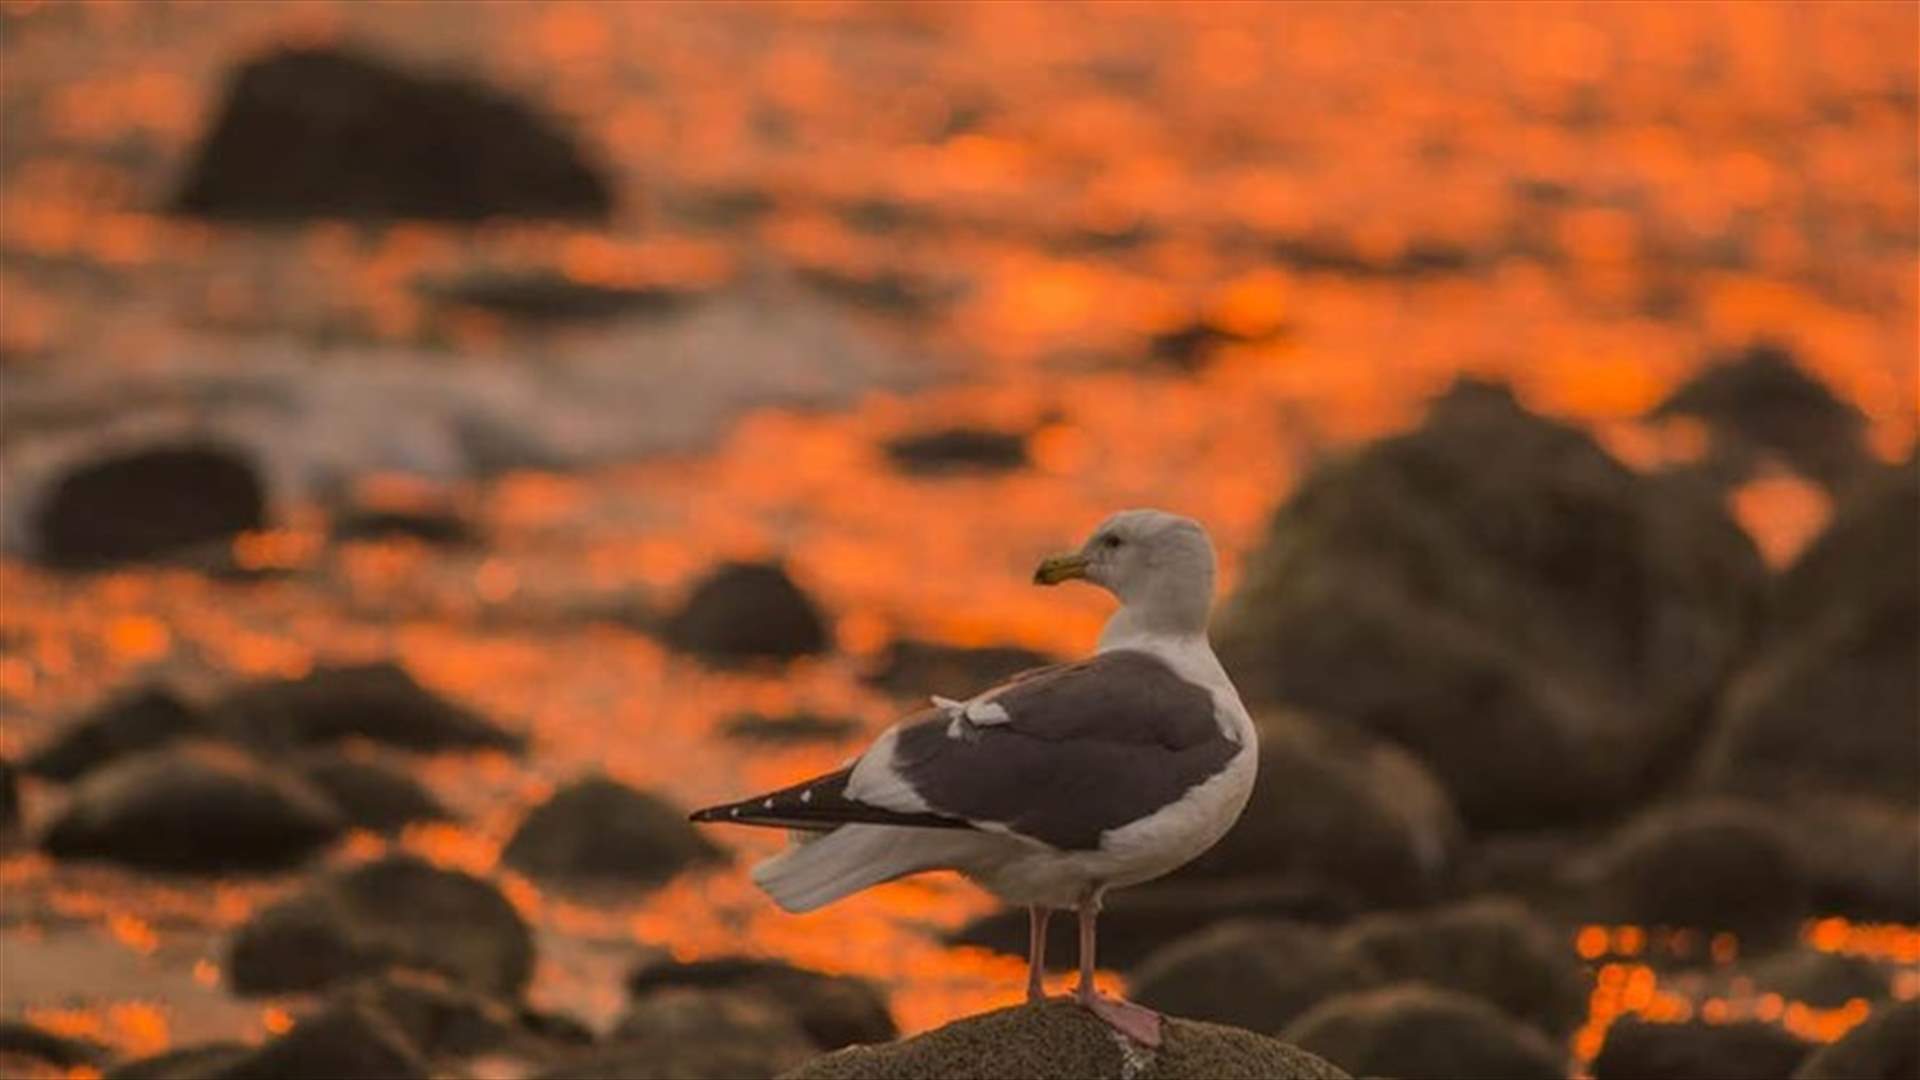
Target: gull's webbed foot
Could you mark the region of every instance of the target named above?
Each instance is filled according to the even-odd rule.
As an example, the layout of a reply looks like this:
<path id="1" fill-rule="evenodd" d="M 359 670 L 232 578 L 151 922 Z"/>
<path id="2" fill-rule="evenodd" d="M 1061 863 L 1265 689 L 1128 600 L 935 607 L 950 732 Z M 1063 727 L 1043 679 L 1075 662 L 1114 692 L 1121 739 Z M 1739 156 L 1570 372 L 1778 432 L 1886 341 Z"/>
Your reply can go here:
<path id="1" fill-rule="evenodd" d="M 1150 1048 L 1158 1048 L 1162 1042 L 1163 1017 L 1155 1010 L 1120 999 L 1096 993 L 1090 995 L 1077 995 L 1075 1000 L 1120 1033 L 1135 1042 Z"/>

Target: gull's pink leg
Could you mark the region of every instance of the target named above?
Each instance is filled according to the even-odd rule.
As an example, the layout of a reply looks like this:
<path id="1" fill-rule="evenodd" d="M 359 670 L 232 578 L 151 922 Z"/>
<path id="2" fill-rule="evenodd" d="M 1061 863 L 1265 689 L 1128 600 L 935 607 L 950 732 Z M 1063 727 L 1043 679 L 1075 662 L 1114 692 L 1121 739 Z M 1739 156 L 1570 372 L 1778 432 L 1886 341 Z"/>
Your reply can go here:
<path id="1" fill-rule="evenodd" d="M 1052 909 L 1042 906 L 1034 905 L 1029 907 L 1030 923 L 1029 973 L 1027 993 L 1029 1003 L 1038 1003 L 1045 999 L 1043 976 L 1046 945 L 1046 932 Z"/>
<path id="2" fill-rule="evenodd" d="M 1079 983 L 1074 994 L 1078 1002 L 1123 1035 L 1145 1046 L 1158 1047 L 1162 1040 L 1162 1017 L 1156 1011 L 1123 1000 L 1102 995 L 1094 987 L 1096 948 L 1095 922 L 1100 908 L 1100 889 L 1091 887 L 1084 892 L 1078 905 L 1080 965 Z"/>

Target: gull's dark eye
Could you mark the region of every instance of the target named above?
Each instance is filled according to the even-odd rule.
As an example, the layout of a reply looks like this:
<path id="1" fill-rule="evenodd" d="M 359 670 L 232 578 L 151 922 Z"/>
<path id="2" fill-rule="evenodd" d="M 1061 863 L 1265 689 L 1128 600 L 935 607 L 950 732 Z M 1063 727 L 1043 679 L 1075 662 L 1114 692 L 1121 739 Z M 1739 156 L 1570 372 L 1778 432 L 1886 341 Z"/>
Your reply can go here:
<path id="1" fill-rule="evenodd" d="M 1123 542 L 1119 536 L 1112 534 L 1107 534 L 1101 540 L 1102 546 L 1108 549 L 1118 548 Z"/>

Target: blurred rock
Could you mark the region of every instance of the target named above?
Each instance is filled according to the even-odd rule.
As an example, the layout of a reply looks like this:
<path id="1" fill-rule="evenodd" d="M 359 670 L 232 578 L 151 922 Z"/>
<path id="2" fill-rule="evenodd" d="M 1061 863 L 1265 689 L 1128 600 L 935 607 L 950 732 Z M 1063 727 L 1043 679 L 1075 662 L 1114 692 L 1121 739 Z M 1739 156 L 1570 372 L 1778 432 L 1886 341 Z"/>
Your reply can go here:
<path id="1" fill-rule="evenodd" d="M 0 1067 L 10 1058 L 42 1063 L 61 1069 L 96 1067 L 109 1058 L 112 1052 L 105 1045 L 86 1039 L 63 1036 L 26 1022 L 10 1019 L 0 1019 Z"/>
<path id="2" fill-rule="evenodd" d="M 104 1080 L 201 1080 L 222 1073 L 254 1052 L 254 1047 L 239 1042 L 218 1041 L 178 1047 L 159 1054 L 126 1061 L 107 1070 Z"/>
<path id="3" fill-rule="evenodd" d="M 253 464 L 233 448 L 206 443 L 182 442 L 111 452 L 78 464 L 52 482 L 37 506 L 31 527 L 33 549 L 41 562 L 61 569 L 83 569 L 171 557 L 189 548 L 229 542 L 234 535 L 266 525 L 268 494 Z"/>
<path id="4" fill-rule="evenodd" d="M 965 699 L 1019 672 L 1056 663 L 1056 658 L 1017 646 L 964 647 L 902 638 L 891 644 L 866 675 L 867 681 L 885 691 L 924 702 L 929 694 Z"/>
<path id="5" fill-rule="evenodd" d="M 429 299 L 443 304 L 475 308 L 525 323 L 540 324 L 600 320 L 631 314 L 660 313 L 676 309 L 693 300 L 693 291 L 657 286 L 621 286 L 580 281 L 550 269 L 472 271 L 453 278 L 421 282 L 420 291 Z"/>
<path id="6" fill-rule="evenodd" d="M 627 984 L 630 995 L 639 1000 L 664 990 L 684 987 L 717 989 L 762 995 L 778 1007 L 790 1012 L 817 1048 L 829 1050 L 855 1043 L 885 1042 L 899 1035 L 883 994 L 874 984 L 859 978 L 812 971 L 777 961 L 740 957 L 725 957 L 682 963 L 664 963 L 641 966 L 629 975 Z"/>
<path id="7" fill-rule="evenodd" d="M 1028 464 L 1026 437 L 1018 433 L 972 428 L 949 428 L 940 430 L 902 436 L 889 441 L 884 447 L 891 462 L 902 471 L 922 475 L 1001 472 L 1023 468 Z"/>
<path id="8" fill-rule="evenodd" d="M 8 760 L 0 757 L 0 834 L 10 831 L 18 821 L 20 816 L 20 802 L 16 767 Z"/>
<path id="9" fill-rule="evenodd" d="M 1833 522 L 1784 575 L 1778 584 L 1775 616 L 1764 643 L 1727 690 L 1717 729 L 1704 752 L 1700 778 L 1707 788 L 1776 799 L 1785 794 L 1840 792 L 1856 796 L 1874 793 L 1912 811 L 1920 808 L 1920 723 L 1920 581 L 1920 469 L 1894 469 L 1837 508 Z"/>
<path id="10" fill-rule="evenodd" d="M 1920 1076 L 1920 999 L 1909 1000 L 1877 1006 L 1869 1018 L 1836 1042 L 1815 1050 L 1792 1075 L 1797 1080 L 1910 1080 Z"/>
<path id="11" fill-rule="evenodd" d="M 809 712 L 799 712 L 780 716 L 771 716 L 755 713 L 742 713 L 728 718 L 721 726 L 721 733 L 730 739 L 773 745 L 842 741 L 862 731 L 865 725 L 853 718 L 825 716 Z"/>
<path id="12" fill-rule="evenodd" d="M 59 858 L 94 858 L 155 870 L 207 872 L 277 869 L 293 864 L 336 837 L 344 826 L 339 812 L 327 798 L 294 775 L 266 766 L 233 747 L 204 743 L 175 746 L 126 758 L 89 775 L 74 789 L 70 801 L 39 840 L 44 850 Z"/>
<path id="13" fill-rule="evenodd" d="M 367 56 L 325 48 L 289 48 L 248 60 L 231 76 L 217 119 L 192 158 L 171 208 L 178 212 L 209 217 L 272 220 L 317 218 L 477 220 L 490 217 L 605 217 L 614 207 L 610 182 L 584 161 L 574 141 L 528 107 L 485 85 L 457 77 L 414 74 Z"/>
<path id="14" fill-rule="evenodd" d="M 1110 893 L 1099 921 L 1099 961 L 1103 966 L 1130 970 L 1159 949 L 1172 945 L 1202 927 L 1226 920 L 1243 918 L 1331 923 L 1350 917 L 1358 909 L 1353 897 L 1329 890 L 1324 882 L 1282 878 L 1242 878 L 1182 881 L 1167 879 Z M 977 918 L 948 936 L 948 944 L 977 946 L 1024 959 L 1028 945 L 1028 915 L 1022 907 Z M 1059 912 L 1049 923 L 1047 960 L 1050 970 L 1072 970 L 1077 962 L 1075 919 L 1071 912 Z"/>
<path id="15" fill-rule="evenodd" d="M 1166 1020 L 1161 1048 L 1149 1050 L 1126 1042 L 1088 1011 L 1065 1001 L 1009 1008 L 966 1018 L 912 1038 L 883 1046 L 853 1047 L 812 1060 L 788 1075 L 793 1080 L 1095 1080 L 1099 1078 L 1138 1080 L 1341 1080 L 1348 1075 L 1319 1057 L 1273 1039 L 1224 1026 L 1172 1018 Z"/>
<path id="16" fill-rule="evenodd" d="M 964 284 L 897 266 L 863 268 L 823 264 L 796 266 L 796 278 L 826 295 L 859 308 L 868 313 L 923 318 L 964 293 Z"/>
<path id="17" fill-rule="evenodd" d="M 422 688 L 406 670 L 390 662 L 318 667 L 299 679 L 259 681 L 236 689 L 214 708 L 215 725 L 242 742 L 274 749 L 299 747 L 357 737 L 411 751 L 427 752 L 487 749 L 518 752 L 526 743 L 522 736 L 503 730 L 471 710 Z"/>
<path id="18" fill-rule="evenodd" d="M 340 810 L 348 826 L 383 833 L 394 833 L 413 821 L 448 820 L 451 816 L 433 795 L 411 777 L 382 765 L 353 759 L 330 751 L 301 756 L 294 767 L 311 786 L 325 794 Z"/>
<path id="19" fill-rule="evenodd" d="M 1332 933 L 1324 928 L 1284 922 L 1233 920 L 1202 929 L 1154 952 L 1129 975 L 1130 998 L 1169 1015 L 1236 1026 L 1257 1032 L 1274 1033 L 1322 1000 L 1378 981 L 1334 947 Z"/>
<path id="20" fill-rule="evenodd" d="M 1516 902 L 1500 898 L 1483 898 L 1439 909 L 1403 914 L 1383 914 L 1366 917 L 1344 928 L 1337 943 L 1350 966 L 1370 972 L 1382 980 L 1419 982 L 1476 996 L 1553 1037 L 1564 1038 L 1586 1018 L 1589 981 L 1560 933 Z"/>
<path id="21" fill-rule="evenodd" d="M 504 1057 L 537 1064 L 547 1063 L 591 1042 L 591 1033 L 563 1034 L 552 1025 L 530 1023 L 526 1010 L 487 996 L 435 973 L 413 970 L 395 970 L 353 981 L 331 998 L 334 1007 L 359 1006 L 391 1023 L 422 1056 L 435 1063 L 461 1061 L 479 1056 Z"/>
<path id="22" fill-rule="evenodd" d="M 302 1018 L 291 1031 L 269 1042 L 210 1076 L 213 1080 L 428 1080 L 428 1063 L 389 1019 L 357 1002 L 336 1003 L 315 1015 Z"/>
<path id="23" fill-rule="evenodd" d="M 1641 477 L 1616 462 L 1582 431 L 1529 414 L 1501 387 L 1465 379 L 1435 402 L 1423 426 L 1315 470 L 1282 507 L 1217 625 L 1216 644 L 1241 693 L 1254 703 L 1286 702 L 1364 726 L 1409 748 L 1435 771 L 1471 824 L 1515 827 L 1594 818 L 1636 800 L 1673 770 L 1696 737 L 1697 716 L 1750 634 L 1762 601 L 1765 575 L 1756 550 L 1709 489 Z"/>
<path id="24" fill-rule="evenodd" d="M 1874 963 L 1863 958 L 1819 951 L 1813 948 L 1801 946 L 1780 951 L 1745 965 L 1742 975 L 1751 980 L 1754 993 L 1779 993 L 1786 1001 L 1798 1001 L 1821 1009 L 1837 1009 L 1856 998 L 1872 1003 L 1889 996 L 1892 987 L 1887 972 Z M 1730 988 L 1724 996 L 1732 996 Z"/>
<path id="25" fill-rule="evenodd" d="M 1610 1025 L 1603 1046 L 1591 1066 L 1594 1080 L 1774 1080 L 1788 1076 L 1807 1055 L 1811 1045 L 1775 1026 L 1752 1020 L 1713 1025 L 1703 1022 L 1651 1023 L 1626 1015 Z"/>
<path id="26" fill-rule="evenodd" d="M 715 568 L 695 586 L 684 607 L 664 625 L 666 642 L 679 650 L 722 662 L 768 658 L 783 659 L 823 652 L 832 644 L 819 609 L 778 564 L 729 562 Z"/>
<path id="27" fill-rule="evenodd" d="M 1920 832 L 1914 828 L 1914 810 L 1885 800 L 1829 797 L 1793 799 L 1777 807 L 1781 812 L 1781 824 L 1807 874 L 1817 911 L 1862 920 L 1920 922 L 1920 876 L 1912 869 L 1920 864 Z"/>
<path id="28" fill-rule="evenodd" d="M 1462 828 L 1448 796 L 1424 766 L 1405 751 L 1347 726 L 1323 723 L 1295 713 L 1270 712 L 1260 717 L 1260 764 L 1253 795 L 1236 825 L 1217 845 L 1174 874 L 1178 881 L 1262 873 L 1305 880 L 1324 879 L 1368 907 L 1410 905 L 1437 897 L 1459 844 Z"/>
<path id="29" fill-rule="evenodd" d="M 1561 1080 L 1568 1074 L 1564 1054 L 1546 1036 L 1478 998 L 1415 984 L 1402 984 L 1329 999 L 1287 1026 L 1280 1038 L 1320 1055 L 1354 1075 L 1419 1080 L 1473 1077 L 1482 1080 Z"/>
<path id="30" fill-rule="evenodd" d="M 1807 373 L 1784 347 L 1762 342 L 1735 356 L 1703 369 L 1653 410 L 1653 418 L 1692 417 L 1705 423 L 1712 439 L 1707 469 L 1719 482 L 1731 486 L 1749 478 L 1770 454 L 1778 457 L 1798 471 L 1834 490 L 1843 486 L 1871 462 L 1865 443 L 1866 419 L 1858 409 L 1837 399 L 1828 387 Z"/>
<path id="31" fill-rule="evenodd" d="M 204 716 L 164 685 L 146 685 L 116 695 L 68 723 L 59 735 L 28 756 L 24 763 L 25 771 L 56 780 L 69 781 L 128 754 L 152 749 L 185 737 L 211 733 Z"/>
<path id="32" fill-rule="evenodd" d="M 503 859 L 508 864 L 538 879 L 574 883 L 624 883 L 650 885 L 662 883 L 691 866 L 723 861 L 726 856 L 687 821 L 685 813 L 655 797 L 603 777 L 587 777 L 562 788 L 525 818 L 504 850 Z"/>
<path id="33" fill-rule="evenodd" d="M 353 507 L 334 515 L 330 535 L 335 542 L 399 539 L 415 540 L 427 544 L 454 547 L 471 546 L 479 541 L 478 529 L 472 521 L 452 509 L 419 508 L 406 510 Z"/>
<path id="34" fill-rule="evenodd" d="M 1749 947 L 1791 940 L 1803 918 L 1813 913 L 1808 879 L 1776 818 L 1758 808 L 1735 803 L 1705 803 L 1654 808 L 1627 824 L 1569 868 L 1577 915 L 1584 921 L 1618 924 L 1665 925 L 1736 933 Z"/>
<path id="35" fill-rule="evenodd" d="M 659 990 L 637 1002 L 599 1049 L 565 1060 L 544 1076 L 552 1080 L 620 1080 L 639 1076 L 686 1080 L 771 1080 L 818 1052 L 791 1014 L 761 994 L 708 988 L 677 987 Z"/>
<path id="36" fill-rule="evenodd" d="M 442 973 L 498 998 L 515 999 L 531 974 L 534 952 L 531 932 L 512 905 L 489 883 L 458 872 L 439 869 L 410 856 L 393 856 L 325 876 L 303 891 L 256 914 L 234 934 L 226 967 L 229 984 L 236 993 L 252 995 L 314 990 L 350 977 L 406 966 Z"/>

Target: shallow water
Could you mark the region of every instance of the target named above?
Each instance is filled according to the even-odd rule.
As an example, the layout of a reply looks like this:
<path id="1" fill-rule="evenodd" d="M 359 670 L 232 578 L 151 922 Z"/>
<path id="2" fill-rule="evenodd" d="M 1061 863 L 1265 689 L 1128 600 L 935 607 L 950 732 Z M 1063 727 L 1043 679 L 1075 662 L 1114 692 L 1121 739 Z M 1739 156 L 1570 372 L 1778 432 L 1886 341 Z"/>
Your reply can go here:
<path id="1" fill-rule="evenodd" d="M 13 757 L 113 686 L 158 674 L 206 694 L 238 677 L 298 673 L 321 660 L 397 656 L 426 684 L 535 734 L 530 759 L 440 758 L 418 769 L 465 824 L 413 829 L 399 843 L 442 863 L 498 875 L 544 936 L 535 1000 L 605 1022 L 619 1010 L 619 973 L 637 955 L 760 952 L 880 978 L 909 1030 L 1016 997 L 1020 964 L 935 940 L 993 902 L 945 877 L 888 886 L 803 919 L 778 914 L 740 871 L 778 838 L 729 830 L 739 863 L 641 897 L 561 897 L 495 867 L 511 827 L 557 783 L 594 766 L 690 806 L 790 780 L 840 760 L 858 743 L 748 749 L 715 733 L 739 711 L 849 713 L 877 730 L 900 708 L 859 681 L 862 666 L 896 636 L 1082 652 L 1106 611 L 1094 593 L 1028 587 L 1031 564 L 1118 506 L 1153 504 L 1202 517 L 1220 543 L 1227 581 L 1293 477 L 1319 454 L 1399 427 L 1459 372 L 1505 377 L 1529 406 L 1586 425 L 1628 463 L 1649 468 L 1699 455 L 1699 429 L 1636 419 L 1710 358 L 1760 338 L 1780 340 L 1866 417 L 1877 454 L 1904 456 L 1915 435 L 1915 11 L 1902 5 L 1478 8 L 576 5 L 388 5 L 12 4 L 0 8 L 1 502 L 11 554 L 0 566 L 0 750 Z M 403 58 L 477 69 L 566 115 L 619 177 L 625 210 L 608 226 L 219 227 L 156 215 L 234 56 L 284 41 L 358 40 Z M 285 1025 L 281 1003 L 235 1005 L 219 988 L 219 932 L 291 882 L 173 883 L 14 853 L 0 863 L 0 1011 L 95 1034 L 130 1050 Z M 180 429 L 216 431 L 256 452 L 285 507 L 277 530 L 242 541 L 239 558 L 287 575 L 247 585 L 155 570 L 56 578 L 23 561 L 21 527 L 47 471 L 103 442 Z M 720 558 L 778 554 L 831 615 L 839 652 L 779 670 L 715 673 L 600 615 L 623 605 L 670 611 L 693 576 Z M 435 300 L 415 285 L 505 268 L 671 289 L 694 298 L 674 311 L 544 330 Z M 448 497 L 474 513 L 487 544 L 452 554 L 395 541 L 326 546 L 320 500 L 342 486 L 385 501 Z M 896 434 L 959 424 L 1031 431 L 1029 469 L 932 481 L 892 470 L 881 445 Z M 1777 561 L 1819 529 L 1826 499 L 1805 481 L 1774 473 L 1737 492 L 1734 509 Z M 547 467 L 481 477 L 463 432 L 477 423 Z M 1221 340 L 1192 370 L 1153 356 L 1154 344 L 1201 319 Z M 44 819 L 60 793 L 33 785 L 29 812 Z M 359 858 L 381 843 L 358 837 L 334 857 Z"/>

